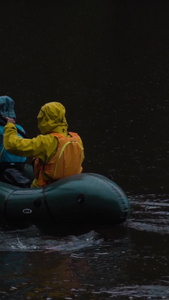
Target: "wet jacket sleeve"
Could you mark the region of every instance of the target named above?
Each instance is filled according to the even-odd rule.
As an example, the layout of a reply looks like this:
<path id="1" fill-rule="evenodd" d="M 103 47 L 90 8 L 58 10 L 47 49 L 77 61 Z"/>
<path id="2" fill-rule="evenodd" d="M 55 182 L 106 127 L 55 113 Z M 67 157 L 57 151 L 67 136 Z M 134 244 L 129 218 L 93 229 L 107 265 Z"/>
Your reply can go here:
<path id="1" fill-rule="evenodd" d="M 15 125 L 11 123 L 7 123 L 7 124 L 4 129 L 4 146 L 6 150 L 13 154 L 21 156 L 33 157 L 34 156 L 39 157 L 43 161 L 47 161 L 50 156 L 56 151 L 57 145 L 58 144 L 57 139 L 50 135 L 40 135 L 34 138 L 30 139 L 24 139 L 18 136 L 16 127 Z"/>

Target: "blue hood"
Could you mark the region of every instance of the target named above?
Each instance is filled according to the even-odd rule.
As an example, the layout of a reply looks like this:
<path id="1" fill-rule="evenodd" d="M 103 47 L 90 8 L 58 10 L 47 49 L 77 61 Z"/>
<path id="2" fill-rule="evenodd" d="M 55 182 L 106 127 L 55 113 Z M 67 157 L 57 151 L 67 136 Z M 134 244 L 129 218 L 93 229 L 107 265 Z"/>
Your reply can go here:
<path id="1" fill-rule="evenodd" d="M 3 116 L 12 118 L 16 118 L 16 117 L 14 109 L 14 103 L 13 99 L 8 96 L 0 96 L 0 111 Z"/>

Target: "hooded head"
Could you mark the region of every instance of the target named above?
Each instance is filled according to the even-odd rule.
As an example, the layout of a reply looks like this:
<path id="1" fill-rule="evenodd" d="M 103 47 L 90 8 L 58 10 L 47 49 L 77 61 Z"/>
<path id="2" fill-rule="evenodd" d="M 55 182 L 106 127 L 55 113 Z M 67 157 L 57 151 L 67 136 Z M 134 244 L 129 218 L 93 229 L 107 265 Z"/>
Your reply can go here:
<path id="1" fill-rule="evenodd" d="M 59 126 L 66 127 L 66 129 L 68 125 L 65 116 L 65 112 L 66 114 L 65 108 L 61 103 L 57 102 L 49 102 L 41 107 L 40 111 L 37 117 L 38 121 L 38 127 L 41 133 L 44 134 L 50 133 L 56 131 L 56 128 Z"/>
<path id="2" fill-rule="evenodd" d="M 15 120 L 16 116 L 14 109 L 14 103 L 13 99 L 8 96 L 0 96 L 0 111 L 3 116 L 6 117 L 14 118 Z"/>

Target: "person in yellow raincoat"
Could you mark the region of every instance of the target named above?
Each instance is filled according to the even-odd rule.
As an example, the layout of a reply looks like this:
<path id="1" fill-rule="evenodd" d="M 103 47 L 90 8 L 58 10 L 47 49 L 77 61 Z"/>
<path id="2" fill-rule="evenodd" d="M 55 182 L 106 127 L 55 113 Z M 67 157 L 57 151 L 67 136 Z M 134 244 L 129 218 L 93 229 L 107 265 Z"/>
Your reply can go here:
<path id="1" fill-rule="evenodd" d="M 23 139 L 18 136 L 15 124 L 15 120 L 7 117 L 7 123 L 4 129 L 4 146 L 6 150 L 15 155 L 30 157 L 34 157 L 34 172 L 35 178 L 32 183 L 31 187 L 40 187 L 51 183 L 56 180 L 82 172 L 82 163 L 84 159 L 84 152 L 83 143 L 80 137 L 77 133 L 68 132 L 68 125 L 65 116 L 65 108 L 60 102 L 49 102 L 42 106 L 37 117 L 38 121 L 38 127 L 41 133 L 41 134 L 34 138 L 30 139 Z"/>

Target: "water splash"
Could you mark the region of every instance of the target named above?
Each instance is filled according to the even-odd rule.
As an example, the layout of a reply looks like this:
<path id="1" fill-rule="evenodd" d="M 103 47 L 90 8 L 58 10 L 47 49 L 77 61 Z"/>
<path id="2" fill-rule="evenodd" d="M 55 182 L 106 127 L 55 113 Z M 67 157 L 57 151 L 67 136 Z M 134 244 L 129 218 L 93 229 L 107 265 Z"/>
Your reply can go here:
<path id="1" fill-rule="evenodd" d="M 93 231 L 77 236 L 71 235 L 61 238 L 50 236 L 40 235 L 40 233 L 34 225 L 32 228 L 27 230 L 19 230 L 7 232 L 0 232 L 0 251 L 28 252 L 45 251 L 46 253 L 51 252 L 57 251 L 64 252 L 78 251 L 78 250 L 96 246 L 102 243 L 104 241 L 97 232 Z"/>

